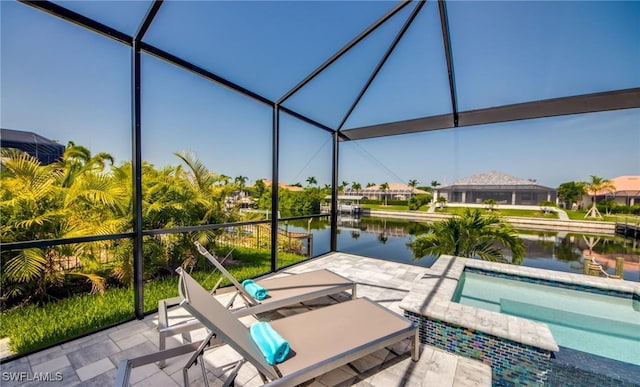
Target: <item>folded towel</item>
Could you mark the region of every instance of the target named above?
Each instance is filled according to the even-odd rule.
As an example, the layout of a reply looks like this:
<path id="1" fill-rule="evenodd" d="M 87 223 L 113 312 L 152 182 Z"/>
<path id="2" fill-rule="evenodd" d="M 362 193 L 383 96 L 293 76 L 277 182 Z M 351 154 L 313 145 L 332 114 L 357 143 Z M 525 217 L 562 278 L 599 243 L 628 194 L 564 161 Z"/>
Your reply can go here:
<path id="1" fill-rule="evenodd" d="M 268 322 L 257 322 L 250 327 L 250 332 L 251 336 L 256 343 L 267 360 L 268 364 L 273 365 L 285 360 L 290 350 L 290 345 L 283 337 L 274 330 Z"/>
<path id="2" fill-rule="evenodd" d="M 246 280 L 242 282 L 242 285 L 245 289 L 251 296 L 257 300 L 264 300 L 268 295 L 268 290 L 265 288 L 259 285 L 252 280 Z"/>

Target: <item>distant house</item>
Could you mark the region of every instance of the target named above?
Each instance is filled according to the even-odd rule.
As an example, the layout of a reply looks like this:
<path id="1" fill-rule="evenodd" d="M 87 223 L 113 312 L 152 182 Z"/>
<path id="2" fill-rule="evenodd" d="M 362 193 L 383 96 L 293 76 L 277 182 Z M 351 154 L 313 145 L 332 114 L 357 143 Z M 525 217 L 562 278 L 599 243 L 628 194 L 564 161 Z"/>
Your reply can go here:
<path id="1" fill-rule="evenodd" d="M 0 129 L 0 148 L 14 148 L 26 152 L 39 160 L 41 164 L 46 165 L 50 164 L 62 158 L 65 151 L 65 146 L 50 140 L 33 132 L 29 132 L 9 129 Z"/>
<path id="2" fill-rule="evenodd" d="M 304 191 L 304 189 L 300 187 L 296 186 L 292 186 L 282 182 L 279 182 L 278 185 L 279 189 L 282 189 L 294 192 L 299 192 Z M 262 181 L 266 187 L 270 187 L 272 186 L 272 182 L 271 180 L 263 179 Z"/>
<path id="3" fill-rule="evenodd" d="M 618 204 L 632 206 L 636 204 L 640 204 L 640 176 L 621 176 L 611 179 L 609 179 L 615 188 L 614 190 L 604 190 L 596 193 L 596 202 L 609 198 L 614 199 Z M 586 203 L 591 203 L 592 195 L 586 195 L 583 201 Z"/>
<path id="4" fill-rule="evenodd" d="M 342 213 L 359 214 L 361 211 L 361 207 L 360 202 L 363 198 L 362 196 L 348 195 L 337 195 L 338 208 L 338 212 Z M 327 195 L 324 199 L 324 203 L 321 204 L 321 212 L 325 213 L 329 213 L 331 210 L 331 203 L 332 195 Z"/>
<path id="5" fill-rule="evenodd" d="M 533 181 L 516 177 L 495 171 L 491 171 L 486 173 L 477 174 L 454 181 L 452 184 L 440 186 L 436 188 L 434 198 L 441 197 L 446 197 L 447 201 L 451 203 L 465 203 L 480 204 L 487 199 L 493 199 L 499 204 L 522 205 L 537 205 L 543 201 L 556 201 L 557 193 L 556 189 L 537 184 Z"/>
<path id="6" fill-rule="evenodd" d="M 415 195 L 429 194 L 429 192 L 412 187 L 402 183 L 388 183 L 388 189 L 382 190 L 379 185 L 376 185 L 362 189 L 356 190 L 347 190 L 345 193 L 349 195 L 361 196 L 367 199 L 372 199 L 383 200 L 384 198 L 394 200 L 406 200 Z"/>

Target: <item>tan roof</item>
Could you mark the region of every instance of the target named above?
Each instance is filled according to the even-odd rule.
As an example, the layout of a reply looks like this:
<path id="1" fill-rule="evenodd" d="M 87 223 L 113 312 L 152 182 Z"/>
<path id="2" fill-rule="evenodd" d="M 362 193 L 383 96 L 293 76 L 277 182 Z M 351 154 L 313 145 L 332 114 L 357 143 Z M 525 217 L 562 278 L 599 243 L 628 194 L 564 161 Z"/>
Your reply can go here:
<path id="1" fill-rule="evenodd" d="M 640 176 L 621 176 L 611 180 L 616 188 L 616 191 L 640 191 Z"/>
<path id="2" fill-rule="evenodd" d="M 304 190 L 303 188 L 295 186 L 291 186 L 285 183 L 279 181 L 278 185 L 280 189 L 285 189 L 294 192 L 299 192 Z M 271 180 L 263 179 L 265 186 L 271 187 L 272 183 L 272 181 Z"/>
<path id="3" fill-rule="evenodd" d="M 631 196 L 640 195 L 640 176 L 620 176 L 609 180 L 615 188 L 614 193 L 616 195 Z M 598 191 L 598 195 L 610 194 L 613 193 L 609 190 Z"/>
<path id="4" fill-rule="evenodd" d="M 408 186 L 407 184 L 399 183 L 388 183 L 388 187 L 387 191 L 407 191 L 411 192 L 415 194 L 428 194 L 429 192 Z M 372 192 L 381 191 L 380 185 L 376 185 L 363 189 L 364 192 Z"/>

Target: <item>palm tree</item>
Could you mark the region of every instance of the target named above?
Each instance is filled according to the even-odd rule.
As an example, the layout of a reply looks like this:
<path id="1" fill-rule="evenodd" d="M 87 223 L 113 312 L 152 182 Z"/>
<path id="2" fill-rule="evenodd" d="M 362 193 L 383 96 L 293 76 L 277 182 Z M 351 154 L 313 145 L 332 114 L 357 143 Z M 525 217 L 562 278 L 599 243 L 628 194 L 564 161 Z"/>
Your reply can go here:
<path id="1" fill-rule="evenodd" d="M 245 186 L 248 179 L 248 177 L 240 175 L 235 178 L 234 181 L 238 186 L 241 191 Z"/>
<path id="2" fill-rule="evenodd" d="M 216 175 L 210 172 L 201 160 L 197 156 L 197 155 L 191 152 L 177 152 L 173 154 L 180 159 L 191 171 L 190 177 L 195 185 L 200 189 L 204 189 L 214 184 L 219 179 Z"/>
<path id="3" fill-rule="evenodd" d="M 218 179 L 221 184 L 224 185 L 228 185 L 231 180 L 231 177 L 223 174 L 221 175 L 220 175 Z"/>
<path id="4" fill-rule="evenodd" d="M 377 184 L 370 182 L 369 181 L 366 185 L 366 188 L 369 188 L 374 186 Z"/>
<path id="5" fill-rule="evenodd" d="M 357 191 L 361 190 L 362 186 L 360 183 L 354 181 L 354 182 L 351 183 L 351 188 L 353 191 Z"/>
<path id="6" fill-rule="evenodd" d="M 427 255 L 450 255 L 471 258 L 479 257 L 484 260 L 499 262 L 510 262 L 505 258 L 501 249 L 495 245 L 501 245 L 511 251 L 512 258 L 510 263 L 517 264 L 522 263 L 525 253 L 525 247 L 523 242 L 517 235 L 514 229 L 495 215 L 482 216 L 480 210 L 476 209 L 465 208 L 463 216 L 455 216 L 449 219 L 431 224 L 428 233 L 419 236 L 408 245 L 412 250 L 415 258 L 419 259 Z"/>
<path id="7" fill-rule="evenodd" d="M 83 146 L 77 145 L 73 142 L 69 141 L 65 151 L 61 160 L 53 164 L 55 168 L 63 172 L 60 178 L 62 187 L 69 187 L 77 176 L 82 175 L 85 171 L 103 172 L 108 164 L 112 166 L 114 162 L 113 157 L 108 153 L 102 152 L 92 157 L 90 150 Z"/>
<path id="8" fill-rule="evenodd" d="M 306 179 L 308 185 L 312 186 L 313 185 L 317 185 L 317 181 L 315 177 L 313 176 L 311 176 Z"/>
<path id="9" fill-rule="evenodd" d="M 419 183 L 419 181 L 414 179 L 411 180 L 410 179 L 407 185 L 412 188 L 415 188 Z"/>
<path id="10" fill-rule="evenodd" d="M 442 185 L 436 180 L 432 180 L 430 184 L 433 189 L 434 187 L 434 189 L 439 186 Z"/>
<path id="11" fill-rule="evenodd" d="M 349 184 L 347 181 L 342 181 L 342 182 L 339 186 L 339 192 L 344 192 L 346 188 Z"/>
<path id="12" fill-rule="evenodd" d="M 145 229 L 157 229 L 222 223 L 235 220 L 238 212 L 225 206 L 227 199 L 237 187 L 226 183 L 231 179 L 210 171 L 194 153 L 174 153 L 188 167 L 178 166 L 170 166 L 158 171 L 148 166 L 144 171 L 143 220 Z M 145 249 L 155 252 L 145 257 L 146 262 L 149 266 L 144 275 L 151 275 L 163 271 L 172 272 L 177 266 L 186 262 L 191 262 L 198 256 L 193 249 L 193 242 L 198 241 L 204 245 L 213 241 L 222 230 L 204 230 L 196 232 L 171 234 L 145 239 Z"/>
<path id="13" fill-rule="evenodd" d="M 592 206 L 589 210 L 585 215 L 585 218 L 589 216 L 593 218 L 600 218 L 602 217 L 598 210 L 596 206 L 596 197 L 598 193 L 605 191 L 614 191 L 615 187 L 613 183 L 609 180 L 603 179 L 602 177 L 591 175 L 591 181 L 586 183 L 585 188 L 586 192 L 592 195 Z"/>
<path id="14" fill-rule="evenodd" d="M 382 192 L 384 196 L 385 204 L 386 207 L 387 203 L 387 197 L 386 192 L 389 188 L 389 184 L 386 182 L 385 182 L 381 184 L 380 183 L 379 188 Z"/>

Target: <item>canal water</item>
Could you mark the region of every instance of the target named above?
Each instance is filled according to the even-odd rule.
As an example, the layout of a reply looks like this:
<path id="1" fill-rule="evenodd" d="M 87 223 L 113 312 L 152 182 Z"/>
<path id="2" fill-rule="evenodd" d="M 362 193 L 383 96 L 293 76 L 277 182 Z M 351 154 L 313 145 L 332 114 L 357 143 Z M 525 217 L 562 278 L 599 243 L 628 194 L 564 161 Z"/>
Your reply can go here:
<path id="1" fill-rule="evenodd" d="M 640 244 L 636 241 L 612 235 L 585 234 L 577 232 L 550 230 L 546 231 L 518 229 L 518 234 L 525 244 L 526 253 L 522 266 L 540 268 L 582 274 L 585 255 L 592 255 L 609 274 L 614 274 L 616 257 L 624 258 L 624 272 L 622 277 L 626 280 L 640 282 Z M 433 256 L 415 257 L 408 244 L 418 235 L 425 232 L 428 223 L 385 218 L 362 217 L 358 219 L 343 219 L 339 222 L 337 240 L 338 251 L 409 264 L 430 267 L 437 258 Z M 328 220 L 315 219 L 309 224 L 305 221 L 299 223 L 291 222 L 287 225 L 289 231 L 309 232 L 313 233 L 313 257 L 330 251 L 330 229 Z"/>

